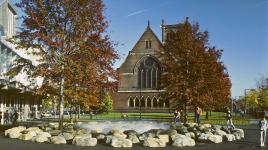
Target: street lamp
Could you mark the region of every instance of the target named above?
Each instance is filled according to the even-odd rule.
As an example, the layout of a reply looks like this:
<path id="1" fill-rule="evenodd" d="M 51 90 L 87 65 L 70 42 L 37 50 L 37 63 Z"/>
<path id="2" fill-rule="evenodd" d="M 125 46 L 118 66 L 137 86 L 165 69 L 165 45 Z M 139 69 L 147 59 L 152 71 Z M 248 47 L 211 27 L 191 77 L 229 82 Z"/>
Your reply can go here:
<path id="1" fill-rule="evenodd" d="M 247 91 L 255 91 L 255 89 L 245 89 L 244 92 L 245 96 L 244 101 L 245 99 L 245 110 L 244 111 L 246 115 L 247 111 L 247 107 L 246 109 L 247 105 L 247 100 L 246 95 L 247 97 Z"/>

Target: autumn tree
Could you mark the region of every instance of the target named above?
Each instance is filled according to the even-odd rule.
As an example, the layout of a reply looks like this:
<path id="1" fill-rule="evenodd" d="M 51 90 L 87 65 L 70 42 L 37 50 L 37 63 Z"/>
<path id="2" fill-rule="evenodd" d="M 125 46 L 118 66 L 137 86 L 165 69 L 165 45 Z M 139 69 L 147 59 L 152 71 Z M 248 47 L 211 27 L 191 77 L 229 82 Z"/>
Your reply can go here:
<path id="1" fill-rule="evenodd" d="M 23 48 L 40 59 L 40 64 L 36 66 L 31 65 L 30 61 L 22 60 L 18 60 L 15 67 L 13 69 L 13 73 L 21 69 L 27 69 L 30 77 L 41 77 L 44 79 L 41 87 L 37 89 L 37 93 L 44 95 L 50 94 L 52 96 L 56 96 L 60 97 L 60 116 L 59 120 L 61 130 L 63 122 L 63 110 L 64 102 L 74 103 L 78 103 L 86 107 L 97 105 L 100 101 L 100 91 L 106 86 L 110 85 L 108 78 L 114 78 L 115 72 L 112 66 L 118 55 L 114 48 L 114 44 L 106 33 L 106 29 L 108 25 L 103 15 L 104 3 L 100 0 L 67 0 L 61 1 L 33 0 L 22 0 L 16 5 L 25 13 L 22 17 L 23 21 L 22 26 L 18 34 L 11 42 L 17 45 L 17 48 Z"/>
<path id="2" fill-rule="evenodd" d="M 203 108 L 209 108 L 222 106 L 226 106 L 226 102 L 230 100 L 230 93 L 231 83 L 225 67 L 220 60 L 222 51 L 208 45 L 208 31 L 203 32 L 199 31 L 199 25 L 189 23 L 188 18 L 182 23 L 176 25 L 176 31 L 173 32 L 173 37 L 164 44 L 164 48 L 160 53 L 160 57 L 163 64 L 163 68 L 164 72 L 161 78 L 161 87 L 167 91 L 163 95 L 165 98 L 170 100 L 174 108 L 183 106 L 185 113 L 187 106 L 199 106 Z M 186 118 L 184 118 L 185 122 Z"/>

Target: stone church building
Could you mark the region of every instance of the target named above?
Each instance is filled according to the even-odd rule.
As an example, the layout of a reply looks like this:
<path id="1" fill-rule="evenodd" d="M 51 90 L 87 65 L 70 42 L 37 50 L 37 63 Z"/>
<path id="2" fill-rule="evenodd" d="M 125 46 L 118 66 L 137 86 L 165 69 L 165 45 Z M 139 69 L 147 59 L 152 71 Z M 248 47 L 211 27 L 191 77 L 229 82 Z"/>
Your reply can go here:
<path id="1" fill-rule="evenodd" d="M 114 111 L 123 112 L 140 112 L 138 111 L 147 112 L 168 112 L 172 111 L 168 100 L 164 99 L 159 94 L 166 91 L 160 88 L 160 77 L 162 73 L 162 67 L 161 63 L 159 59 L 158 52 L 163 48 L 163 44 L 172 37 L 172 30 L 174 30 L 177 25 L 165 25 L 163 20 L 161 28 L 162 28 L 162 37 L 161 42 L 152 30 L 149 22 L 144 32 L 133 48 L 129 53 L 127 57 L 123 63 L 118 70 L 119 76 L 118 91 L 113 94 L 114 106 Z"/>

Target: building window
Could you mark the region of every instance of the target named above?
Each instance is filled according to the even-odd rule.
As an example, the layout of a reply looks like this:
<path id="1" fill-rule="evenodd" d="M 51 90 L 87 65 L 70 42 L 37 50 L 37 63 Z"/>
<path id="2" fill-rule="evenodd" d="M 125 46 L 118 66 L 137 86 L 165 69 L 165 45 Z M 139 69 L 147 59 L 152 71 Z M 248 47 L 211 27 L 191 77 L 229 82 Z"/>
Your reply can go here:
<path id="1" fill-rule="evenodd" d="M 134 107 L 134 101 L 132 97 L 131 99 L 130 97 L 128 106 L 130 107 Z"/>
<path id="2" fill-rule="evenodd" d="M 161 72 L 159 71 L 161 71 L 159 63 L 154 59 L 151 57 L 146 57 L 146 58 L 142 60 L 139 66 L 138 71 L 138 87 L 141 89 L 158 89 L 159 85 Z"/>
<path id="3" fill-rule="evenodd" d="M 147 49 L 151 48 L 152 44 L 151 45 L 151 40 L 147 40 L 145 41 L 146 43 L 146 49 Z"/>
<path id="4" fill-rule="evenodd" d="M 134 103 L 136 105 L 133 107 L 139 107 L 140 105 L 139 100 L 136 96 L 135 101 Z"/>
<path id="5" fill-rule="evenodd" d="M 145 107 L 145 99 L 142 97 L 140 101 L 141 105 L 141 107 Z"/>
<path id="6" fill-rule="evenodd" d="M 147 101 L 147 107 L 151 107 L 151 100 L 148 96 Z"/>
<path id="7" fill-rule="evenodd" d="M 156 98 L 154 96 L 153 101 L 153 107 L 157 108 L 158 107 L 158 103 Z"/>

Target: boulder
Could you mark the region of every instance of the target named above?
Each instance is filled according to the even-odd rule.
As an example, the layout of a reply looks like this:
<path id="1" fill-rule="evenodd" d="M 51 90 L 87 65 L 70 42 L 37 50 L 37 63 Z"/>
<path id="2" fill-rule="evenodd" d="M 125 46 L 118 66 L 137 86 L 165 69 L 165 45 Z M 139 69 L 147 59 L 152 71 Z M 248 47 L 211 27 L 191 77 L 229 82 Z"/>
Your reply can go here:
<path id="1" fill-rule="evenodd" d="M 24 134 L 29 134 L 33 136 L 31 137 L 37 136 L 37 132 L 38 133 L 40 132 L 33 131 L 29 131 L 26 133 Z"/>
<path id="2" fill-rule="evenodd" d="M 214 143 L 221 143 L 223 138 L 219 135 L 209 135 L 208 140 Z"/>
<path id="3" fill-rule="evenodd" d="M 213 126 L 210 124 L 204 124 L 202 125 L 206 128 L 211 128 Z"/>
<path id="4" fill-rule="evenodd" d="M 43 131 L 40 129 L 39 128 L 39 127 L 30 127 L 28 128 L 24 131 L 30 132 L 31 132 L 31 131 L 36 133 L 36 134 Z"/>
<path id="5" fill-rule="evenodd" d="M 21 135 L 21 133 L 16 131 L 15 129 L 13 132 L 13 130 L 9 132 L 8 135 L 9 138 L 19 138 Z"/>
<path id="6" fill-rule="evenodd" d="M 51 130 L 49 133 L 53 136 L 57 136 L 62 132 L 59 130 Z"/>
<path id="7" fill-rule="evenodd" d="M 144 140 L 148 138 L 153 138 L 157 135 L 153 133 L 148 133 L 146 132 L 144 133 L 139 136 L 139 140 L 143 141 Z"/>
<path id="8" fill-rule="evenodd" d="M 97 143 L 97 139 L 95 138 L 83 136 L 79 136 L 81 137 L 75 137 L 72 143 L 75 145 L 82 146 L 95 146 Z"/>
<path id="9" fill-rule="evenodd" d="M 19 127 L 10 128 L 12 129 L 5 130 L 5 136 L 9 136 L 7 135 L 11 132 L 15 132 L 19 133 L 27 129 L 25 128 L 27 127 L 21 126 L 17 126 Z"/>
<path id="10" fill-rule="evenodd" d="M 194 140 L 191 138 L 186 136 L 184 137 L 180 136 L 180 137 L 175 138 L 173 144 L 172 142 L 172 146 L 178 147 L 191 146 L 195 146 L 195 140 Z"/>
<path id="11" fill-rule="evenodd" d="M 99 140 L 104 140 L 105 139 L 105 135 L 103 134 L 99 134 L 96 138 Z"/>
<path id="12" fill-rule="evenodd" d="M 37 135 L 37 136 L 50 138 L 51 136 L 51 134 L 47 132 L 39 132 Z"/>
<path id="13" fill-rule="evenodd" d="M 157 136 L 157 137 L 166 143 L 169 143 L 169 136 L 166 134 L 160 135 L 162 134 L 158 135 Z"/>
<path id="14" fill-rule="evenodd" d="M 127 139 L 132 140 L 130 141 L 134 144 L 135 143 L 140 143 L 140 141 L 138 137 L 136 136 L 138 135 L 130 134 Z"/>
<path id="15" fill-rule="evenodd" d="M 50 139 L 51 143 L 56 144 L 66 144 L 66 141 L 64 137 L 60 136 L 52 136 Z"/>
<path id="16" fill-rule="evenodd" d="M 112 138 L 115 138 L 111 135 L 109 135 L 107 136 L 106 137 L 105 143 L 107 144 L 110 144 L 112 140 Z"/>
<path id="17" fill-rule="evenodd" d="M 39 135 L 37 135 L 37 136 L 32 138 L 32 141 L 35 142 L 41 143 L 48 142 L 49 141 L 48 137 Z"/>
<path id="18" fill-rule="evenodd" d="M 59 123 L 54 123 L 50 122 L 48 125 L 48 127 L 49 127 L 53 129 L 58 129 L 59 127 Z"/>
<path id="19" fill-rule="evenodd" d="M 145 139 L 143 143 L 143 146 L 152 147 L 165 147 L 166 146 L 166 142 L 163 141 L 163 140 L 156 138 L 152 138 L 148 137 L 150 138 Z"/>
<path id="20" fill-rule="evenodd" d="M 233 136 L 234 135 L 236 140 L 240 140 L 241 138 L 241 134 L 238 132 L 233 132 Z"/>
<path id="21" fill-rule="evenodd" d="M 232 132 L 232 133 L 236 133 L 240 135 L 241 138 L 244 138 L 244 133 L 243 129 L 241 129 L 235 128 Z"/>
<path id="22" fill-rule="evenodd" d="M 195 133 L 193 132 L 189 132 L 184 135 L 193 139 L 195 139 Z"/>
<path id="23" fill-rule="evenodd" d="M 177 133 L 178 135 L 177 130 L 171 129 L 173 130 L 169 130 L 167 131 L 169 136 L 176 135 Z"/>
<path id="24" fill-rule="evenodd" d="M 177 138 L 181 138 L 179 137 L 184 138 L 187 136 L 180 134 L 176 134 L 171 136 L 172 141 L 173 141 Z"/>
<path id="25" fill-rule="evenodd" d="M 215 132 L 216 135 L 220 135 L 221 137 L 225 137 L 226 136 L 226 132 L 223 131 L 219 129 L 218 128 Z"/>
<path id="26" fill-rule="evenodd" d="M 21 134 L 19 138 L 19 139 L 24 140 L 32 140 L 33 137 L 32 134 L 26 133 L 28 134 Z"/>
<path id="27" fill-rule="evenodd" d="M 123 132 L 125 134 L 129 136 L 130 135 L 136 135 L 137 137 L 138 133 L 134 130 L 127 130 Z"/>
<path id="28" fill-rule="evenodd" d="M 132 147 L 132 141 L 131 140 L 120 137 L 113 137 L 111 141 L 111 146 L 114 147 L 124 147 L 122 148 Z"/>
<path id="29" fill-rule="evenodd" d="M 127 138 L 127 135 L 122 132 L 123 131 L 117 130 L 112 130 L 111 132 L 113 136 L 120 138 Z"/>
<path id="30" fill-rule="evenodd" d="M 204 142 L 208 141 L 208 137 L 214 134 L 210 133 L 200 133 L 202 134 L 198 137 L 198 141 Z"/>
<path id="31" fill-rule="evenodd" d="M 65 140 L 72 140 L 74 137 L 74 135 L 70 133 L 63 133 L 58 135 L 61 136 L 65 138 Z"/>
<path id="32" fill-rule="evenodd" d="M 225 138 L 227 142 L 228 140 L 228 142 L 235 141 L 236 140 L 235 136 L 232 134 L 226 134 Z"/>
<path id="33" fill-rule="evenodd" d="M 84 129 L 80 129 L 76 131 L 76 135 L 90 134 L 91 132 L 88 130 Z"/>

